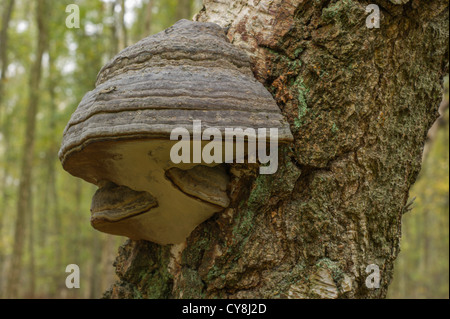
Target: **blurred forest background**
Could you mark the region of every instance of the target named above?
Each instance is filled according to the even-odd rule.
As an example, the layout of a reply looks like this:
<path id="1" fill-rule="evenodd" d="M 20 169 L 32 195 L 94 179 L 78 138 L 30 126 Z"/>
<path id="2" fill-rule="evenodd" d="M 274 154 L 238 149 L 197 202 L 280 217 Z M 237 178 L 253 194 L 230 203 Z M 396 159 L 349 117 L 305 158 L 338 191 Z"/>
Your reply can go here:
<path id="1" fill-rule="evenodd" d="M 203 7 L 200 0 L 0 0 L 0 298 L 99 298 L 115 279 L 113 263 L 118 248 L 126 239 L 97 232 L 89 224 L 90 203 L 95 187 L 64 172 L 57 157 L 64 127 L 84 94 L 93 89 L 97 74 L 101 67 L 123 48 L 151 34 L 157 33 L 183 18 L 190 18 Z M 412 211 L 404 215 L 402 246 L 389 296 L 393 298 L 449 298 L 449 121 L 447 92 L 446 100 L 441 107 L 442 116 L 430 132 L 421 174 L 411 193 L 411 198 L 415 198 Z M 67 289 L 65 284 L 67 264 L 77 264 L 81 271 L 80 289 Z M 66 28 L 66 6 L 73 3 L 80 8 L 80 28 Z"/>

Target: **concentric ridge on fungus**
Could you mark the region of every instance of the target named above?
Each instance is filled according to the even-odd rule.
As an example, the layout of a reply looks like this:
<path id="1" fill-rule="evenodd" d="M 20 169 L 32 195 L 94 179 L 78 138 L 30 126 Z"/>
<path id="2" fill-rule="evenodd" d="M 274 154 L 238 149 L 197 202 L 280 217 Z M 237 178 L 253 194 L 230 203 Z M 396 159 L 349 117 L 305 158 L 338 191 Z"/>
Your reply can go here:
<path id="1" fill-rule="evenodd" d="M 203 127 L 218 127 L 223 133 L 225 128 L 279 128 L 279 142 L 286 142 L 292 140 L 291 132 L 272 96 L 253 76 L 249 59 L 245 52 L 230 44 L 220 26 L 212 23 L 203 23 L 181 20 L 169 29 L 148 37 L 125 49 L 102 68 L 98 75 L 96 88 L 85 95 L 65 129 L 59 156 L 63 164 L 71 153 L 81 150 L 91 142 L 122 139 L 167 138 L 173 129 L 181 126 L 190 129 L 193 120 L 201 120 Z"/>
<path id="2" fill-rule="evenodd" d="M 160 244 L 173 244 L 183 242 L 193 229 L 216 213 L 229 206 L 228 186 L 230 180 L 226 165 L 215 163 L 174 163 L 170 156 L 173 145 L 178 141 L 171 141 L 169 137 L 173 129 L 183 127 L 191 131 L 195 120 L 200 120 L 203 128 L 214 127 L 220 129 L 223 137 L 226 128 L 254 129 L 263 128 L 278 128 L 279 142 L 286 142 L 292 139 L 289 128 L 273 98 L 263 85 L 254 79 L 247 54 L 229 43 L 223 31 L 218 25 L 182 20 L 169 29 L 149 37 L 123 50 L 99 72 L 95 89 L 84 96 L 65 129 L 59 156 L 65 170 L 99 187 L 92 200 L 90 224 L 98 230 L 106 233 L 128 237 L 135 240 L 147 240 Z"/>

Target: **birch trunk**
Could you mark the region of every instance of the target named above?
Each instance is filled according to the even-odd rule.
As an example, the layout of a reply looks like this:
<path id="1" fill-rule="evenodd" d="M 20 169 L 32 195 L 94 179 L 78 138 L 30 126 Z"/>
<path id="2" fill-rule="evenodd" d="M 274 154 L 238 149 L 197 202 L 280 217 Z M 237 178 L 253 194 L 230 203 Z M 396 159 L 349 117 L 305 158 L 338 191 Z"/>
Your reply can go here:
<path id="1" fill-rule="evenodd" d="M 295 140 L 292 146 L 281 148 L 279 169 L 275 175 L 259 175 L 253 170 L 236 164 L 232 168 L 231 206 L 199 226 L 182 245 L 160 246 L 147 242 L 129 241 L 120 248 L 115 270 L 120 279 L 104 295 L 108 298 L 384 298 L 392 279 L 394 262 L 399 252 L 402 216 L 410 188 L 415 181 L 421 166 L 422 153 L 428 130 L 436 119 L 442 94 L 442 78 L 448 71 L 448 39 L 449 25 L 448 0 L 412 1 L 397 5 L 388 0 L 372 0 L 381 10 L 380 28 L 366 28 L 366 1 L 294 0 L 204 0 L 204 9 L 195 17 L 199 21 L 215 22 L 228 29 L 228 37 L 232 43 L 246 50 L 252 58 L 254 74 L 272 93 L 290 124 Z M 366 269 L 370 264 L 380 268 L 380 288 L 368 288 Z"/>

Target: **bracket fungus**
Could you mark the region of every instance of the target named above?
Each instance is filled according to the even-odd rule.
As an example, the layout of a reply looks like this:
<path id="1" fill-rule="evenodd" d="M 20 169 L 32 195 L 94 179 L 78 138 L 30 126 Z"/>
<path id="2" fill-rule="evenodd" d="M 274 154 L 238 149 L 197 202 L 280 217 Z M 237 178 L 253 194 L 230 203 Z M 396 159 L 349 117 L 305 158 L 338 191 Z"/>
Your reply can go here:
<path id="1" fill-rule="evenodd" d="M 215 24 L 181 20 L 171 27 L 155 35 L 150 36 L 123 50 L 100 70 L 94 90 L 87 93 L 72 116 L 64 131 L 62 144 L 59 155 L 63 168 L 73 175 L 100 187 L 93 197 L 91 209 L 91 225 L 102 232 L 167 244 L 182 242 L 196 226 L 229 205 L 227 190 L 229 179 L 225 165 L 220 163 L 173 163 L 170 157 L 171 149 L 176 142 L 169 138 L 173 130 L 180 127 L 186 127 L 192 135 L 191 125 L 194 120 L 201 120 L 205 127 L 216 128 L 222 132 L 227 128 L 277 128 L 279 142 L 291 142 L 292 136 L 289 127 L 270 93 L 253 77 L 248 56 L 229 42 L 221 27 Z"/>

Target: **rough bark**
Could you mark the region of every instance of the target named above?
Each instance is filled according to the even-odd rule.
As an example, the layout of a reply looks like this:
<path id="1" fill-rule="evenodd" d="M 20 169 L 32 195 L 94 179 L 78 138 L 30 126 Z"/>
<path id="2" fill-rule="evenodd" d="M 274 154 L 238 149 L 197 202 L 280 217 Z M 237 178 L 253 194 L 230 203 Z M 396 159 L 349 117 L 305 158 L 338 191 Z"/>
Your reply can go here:
<path id="1" fill-rule="evenodd" d="M 420 170 L 422 153 L 428 130 L 437 117 L 442 91 L 442 77 L 448 70 L 448 35 L 449 27 L 448 0 L 418 1 L 386 1 L 275 0 L 223 1 L 205 0 L 203 10 L 196 16 L 196 20 L 215 22 L 229 29 L 228 36 L 232 43 L 245 49 L 252 56 L 254 74 L 272 93 L 290 124 L 295 140 L 292 146 L 280 149 L 280 165 L 276 175 L 258 175 L 254 168 L 237 165 L 229 167 L 233 177 L 230 192 L 231 206 L 199 226 L 183 244 L 164 246 L 142 241 L 129 241 L 121 247 L 115 265 L 119 280 L 104 295 L 108 298 L 384 298 L 392 278 L 394 261 L 399 252 L 402 214 L 407 203 L 409 190 Z M 381 29 L 368 29 L 365 24 L 366 16 L 365 7 L 371 3 L 379 4 L 381 11 Z M 379 289 L 366 288 L 366 266 L 377 264 L 381 272 L 381 285 Z"/>

